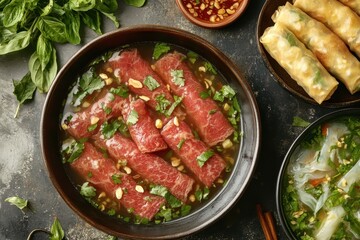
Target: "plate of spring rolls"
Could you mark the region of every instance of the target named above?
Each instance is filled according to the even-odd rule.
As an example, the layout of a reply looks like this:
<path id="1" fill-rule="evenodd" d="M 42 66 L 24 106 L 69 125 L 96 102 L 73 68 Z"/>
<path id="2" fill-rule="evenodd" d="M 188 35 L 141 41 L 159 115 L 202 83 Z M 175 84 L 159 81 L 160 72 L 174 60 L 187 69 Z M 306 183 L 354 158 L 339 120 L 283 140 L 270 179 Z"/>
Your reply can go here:
<path id="1" fill-rule="evenodd" d="M 295 0 L 291 1 L 281 0 L 267 0 L 264 5 L 259 16 L 257 29 L 258 47 L 266 65 L 279 84 L 293 94 L 308 102 L 325 107 L 341 107 L 353 105 L 360 102 L 360 0 Z"/>

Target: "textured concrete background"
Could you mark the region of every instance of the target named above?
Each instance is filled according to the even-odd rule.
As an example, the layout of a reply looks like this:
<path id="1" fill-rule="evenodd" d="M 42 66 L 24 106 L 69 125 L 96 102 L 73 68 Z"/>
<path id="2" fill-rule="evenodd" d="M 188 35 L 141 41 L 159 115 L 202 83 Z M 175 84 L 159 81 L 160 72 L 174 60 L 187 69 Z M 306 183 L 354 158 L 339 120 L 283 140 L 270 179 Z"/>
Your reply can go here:
<path id="1" fill-rule="evenodd" d="M 235 23 L 229 27 L 218 30 L 203 29 L 192 24 L 182 16 L 174 1 L 148 0 L 147 5 L 139 9 L 126 6 L 120 1 L 118 16 L 122 27 L 140 24 L 156 24 L 176 27 L 197 34 L 211 42 L 235 62 L 251 86 L 257 99 L 261 115 L 262 125 L 262 146 L 259 160 L 256 171 L 245 193 L 232 210 L 212 226 L 186 239 L 246 239 L 253 240 L 264 239 L 256 214 L 255 203 L 261 203 L 264 209 L 274 212 L 280 239 L 285 239 L 276 215 L 275 196 L 275 189 L 276 179 L 282 159 L 291 143 L 302 130 L 292 126 L 292 120 L 294 116 L 298 116 L 310 122 L 329 110 L 310 105 L 290 95 L 287 91 L 280 87 L 265 67 L 257 47 L 256 34 L 256 27 L 258 15 L 265 0 L 255 0 L 251 1 L 244 15 Z M 59 218 L 67 238 L 72 240 L 107 239 L 108 235 L 95 229 L 78 217 L 62 200 L 51 183 L 41 156 L 41 152 L 39 140 L 39 125 L 42 108 L 46 95 L 37 93 L 33 101 L 21 107 L 18 119 L 13 117 L 18 102 L 13 95 L 12 79 L 20 79 L 27 71 L 27 64 L 30 53 L 22 52 L 0 57 L 0 240 L 17 240 L 26 239 L 27 235 L 34 229 L 41 228 L 49 229 L 55 217 Z M 78 46 L 66 45 L 57 46 L 60 67 L 78 50 L 85 44 L 95 38 L 96 34 L 90 31 L 84 31 L 82 44 Z M 18 196 L 30 200 L 30 209 L 22 211 L 3 200 L 11 196 Z M 111 22 L 105 21 L 104 32 L 115 30 Z M 32 239 L 49 239 L 45 234 L 38 234 Z"/>

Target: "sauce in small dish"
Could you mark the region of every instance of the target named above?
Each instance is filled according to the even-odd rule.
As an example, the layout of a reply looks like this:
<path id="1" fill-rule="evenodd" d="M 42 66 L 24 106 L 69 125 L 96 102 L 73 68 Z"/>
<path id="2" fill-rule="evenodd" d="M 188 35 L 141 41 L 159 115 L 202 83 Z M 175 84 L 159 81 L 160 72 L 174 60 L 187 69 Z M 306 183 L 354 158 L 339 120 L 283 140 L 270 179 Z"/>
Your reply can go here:
<path id="1" fill-rule="evenodd" d="M 203 27 L 210 28 L 219 28 L 228 25 L 233 22 L 243 13 L 246 8 L 249 1 L 247 0 L 176 0 L 177 4 L 186 18 L 187 18 L 193 23 Z"/>

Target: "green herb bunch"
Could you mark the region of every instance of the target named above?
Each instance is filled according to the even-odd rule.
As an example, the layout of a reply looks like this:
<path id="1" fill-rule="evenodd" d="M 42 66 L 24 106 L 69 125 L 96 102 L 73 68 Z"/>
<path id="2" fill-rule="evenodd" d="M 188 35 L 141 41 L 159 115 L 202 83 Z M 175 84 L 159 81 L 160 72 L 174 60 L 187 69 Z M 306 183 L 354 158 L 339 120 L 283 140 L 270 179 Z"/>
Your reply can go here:
<path id="1" fill-rule="evenodd" d="M 104 16 L 110 19 L 116 27 L 119 27 L 119 22 L 114 13 L 118 10 L 118 4 L 117 0 L 0 0 L 0 56 L 28 48 L 35 50 L 29 60 L 28 64 L 29 72 L 20 80 L 14 80 L 14 93 L 19 103 L 15 116 L 16 116 L 20 105 L 27 100 L 32 98 L 36 89 L 43 93 L 47 92 L 58 71 L 56 49 L 54 44 L 61 44 L 68 43 L 76 45 L 81 42 L 80 30 L 83 25 L 87 26 L 98 34 L 102 34 L 101 27 L 102 17 Z M 145 2 L 145 0 L 124 0 L 126 4 L 137 7 L 141 7 Z"/>

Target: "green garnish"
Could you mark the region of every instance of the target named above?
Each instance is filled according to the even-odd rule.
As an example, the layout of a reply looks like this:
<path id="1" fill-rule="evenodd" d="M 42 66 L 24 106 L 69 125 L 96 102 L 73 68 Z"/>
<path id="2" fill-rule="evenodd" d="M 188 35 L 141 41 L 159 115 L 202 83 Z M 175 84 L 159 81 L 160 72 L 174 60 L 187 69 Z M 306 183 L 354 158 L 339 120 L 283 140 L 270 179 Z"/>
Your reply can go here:
<path id="1" fill-rule="evenodd" d="M 109 139 L 113 137 L 116 132 L 118 131 L 122 134 L 126 136 L 128 136 L 128 129 L 126 124 L 121 120 L 117 119 L 113 121 L 109 123 L 110 122 L 104 122 L 101 126 L 100 130 L 105 139 Z"/>
<path id="2" fill-rule="evenodd" d="M 299 117 L 295 116 L 294 118 L 293 116 L 293 120 L 292 125 L 296 127 L 307 127 L 310 123 L 306 121 Z"/>
<path id="3" fill-rule="evenodd" d="M 190 51 L 187 53 L 187 57 L 192 64 L 194 64 L 199 56 L 194 52 Z"/>
<path id="4" fill-rule="evenodd" d="M 171 79 L 174 84 L 178 86 L 183 87 L 185 85 L 185 81 L 183 73 L 183 70 L 171 70 L 170 74 L 171 74 L 172 79 Z"/>
<path id="5" fill-rule="evenodd" d="M 234 90 L 228 85 L 223 85 L 221 89 L 218 91 L 216 91 L 213 97 L 214 100 L 222 102 L 226 99 L 227 99 L 231 100 L 235 95 L 236 94 Z"/>
<path id="6" fill-rule="evenodd" d="M 75 161 L 82 153 L 84 149 L 84 143 L 80 141 L 78 143 L 77 141 L 73 139 L 70 144 L 63 144 L 63 148 L 62 153 L 64 163 L 65 162 L 71 163 Z M 64 148 L 65 146 L 65 150 Z"/>
<path id="7" fill-rule="evenodd" d="M 204 65 L 205 68 L 207 72 L 209 72 L 215 75 L 217 74 L 217 72 L 213 65 L 209 62 L 205 62 Z"/>
<path id="8" fill-rule="evenodd" d="M 156 88 L 160 87 L 160 85 L 153 77 L 149 75 L 149 76 L 146 77 L 143 83 L 144 83 L 145 86 L 151 91 L 155 90 Z"/>
<path id="9" fill-rule="evenodd" d="M 78 86 L 79 86 L 76 92 L 74 93 L 72 102 L 75 107 L 80 105 L 83 99 L 87 96 L 91 94 L 96 90 L 98 90 L 104 87 L 105 86 L 105 82 L 95 73 L 95 68 L 91 68 L 86 72 L 79 78 L 78 79 Z"/>
<path id="10" fill-rule="evenodd" d="M 153 59 L 155 60 L 159 59 L 161 55 L 166 53 L 170 51 L 170 47 L 165 43 L 157 43 L 154 48 L 153 55 Z"/>
<path id="11" fill-rule="evenodd" d="M 198 164 L 201 168 L 205 163 L 207 161 L 214 155 L 214 151 L 211 149 L 208 150 L 199 155 L 196 159 L 198 163 Z"/>
<path id="12" fill-rule="evenodd" d="M 59 218 L 55 218 L 53 224 L 51 225 L 50 232 L 51 235 L 49 239 L 52 240 L 63 240 L 65 235 L 59 220 L 57 219 Z"/>
<path id="13" fill-rule="evenodd" d="M 181 139 L 179 143 L 177 144 L 177 148 L 180 150 L 183 145 L 185 141 L 185 139 Z"/>
<path id="14" fill-rule="evenodd" d="M 211 90 L 207 91 L 204 91 L 200 92 L 200 98 L 205 99 L 210 97 L 211 96 L 210 92 Z"/>
<path id="15" fill-rule="evenodd" d="M 137 112 L 133 109 L 134 110 L 131 110 L 126 123 L 129 125 L 135 125 L 137 123 L 138 119 L 138 117 L 139 117 Z"/>
<path id="16" fill-rule="evenodd" d="M 89 182 L 85 182 L 81 187 L 80 192 L 81 195 L 87 198 L 90 198 L 96 196 L 96 190 L 93 186 L 89 186 Z"/>
<path id="17" fill-rule="evenodd" d="M 124 98 L 127 98 L 129 95 L 129 91 L 126 85 L 120 85 L 116 88 L 111 88 L 109 92 Z"/>
<path id="18" fill-rule="evenodd" d="M 27 100 L 31 100 L 36 90 L 36 86 L 31 79 L 31 77 L 30 73 L 28 73 L 20 80 L 13 80 L 14 90 L 13 92 L 16 97 L 18 101 L 18 104 L 14 117 L 16 117 L 19 111 L 21 105 Z"/>
<path id="19" fill-rule="evenodd" d="M 111 177 L 111 178 L 115 184 L 120 184 L 121 182 L 121 178 L 122 176 L 118 174 L 113 174 Z"/>
<path id="20" fill-rule="evenodd" d="M 170 107 L 165 113 L 165 117 L 166 115 L 167 117 L 171 116 L 171 115 L 175 109 L 182 101 L 183 97 L 179 97 L 175 95 L 174 96 L 174 100 L 175 100 Z"/>
<path id="21" fill-rule="evenodd" d="M 10 204 L 15 206 L 19 208 L 20 209 L 24 209 L 28 204 L 28 200 L 15 196 L 7 198 L 6 197 L 5 201 L 10 203 Z"/>
<path id="22" fill-rule="evenodd" d="M 98 126 L 97 123 L 91 125 L 87 128 L 88 132 L 94 131 L 97 127 Z"/>
<path id="23" fill-rule="evenodd" d="M 155 110 L 165 115 L 167 110 L 167 108 L 171 103 L 170 101 L 166 99 L 164 94 L 160 94 L 155 97 L 156 103 L 156 105 Z"/>

